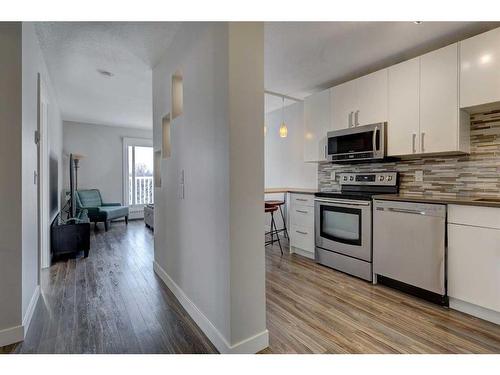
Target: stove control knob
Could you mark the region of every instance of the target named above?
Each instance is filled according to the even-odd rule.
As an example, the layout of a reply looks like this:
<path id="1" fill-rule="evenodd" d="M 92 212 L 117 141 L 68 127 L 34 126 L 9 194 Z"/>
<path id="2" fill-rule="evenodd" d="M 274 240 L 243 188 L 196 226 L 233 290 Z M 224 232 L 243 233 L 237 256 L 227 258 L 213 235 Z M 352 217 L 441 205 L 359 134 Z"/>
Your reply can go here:
<path id="1" fill-rule="evenodd" d="M 379 181 L 384 181 L 384 176 L 382 175 L 379 176 Z"/>
<path id="2" fill-rule="evenodd" d="M 349 179 L 351 181 L 355 180 L 354 179 L 354 176 L 350 176 Z"/>
<path id="3" fill-rule="evenodd" d="M 346 181 L 347 181 L 347 176 L 343 176 L 343 180 Z"/>
<path id="4" fill-rule="evenodd" d="M 392 176 L 388 176 L 387 179 L 387 181 L 392 181 Z"/>

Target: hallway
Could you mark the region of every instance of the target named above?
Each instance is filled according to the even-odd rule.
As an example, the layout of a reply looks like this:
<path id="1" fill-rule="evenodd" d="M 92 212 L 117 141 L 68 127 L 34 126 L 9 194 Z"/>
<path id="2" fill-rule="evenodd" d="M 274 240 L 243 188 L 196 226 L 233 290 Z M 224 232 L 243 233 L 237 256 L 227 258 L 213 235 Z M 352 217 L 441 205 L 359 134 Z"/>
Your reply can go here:
<path id="1" fill-rule="evenodd" d="M 153 273 L 153 233 L 145 228 L 143 221 L 131 221 L 127 227 L 122 223 L 113 223 L 108 233 L 101 226 L 98 231 L 91 230 L 91 248 L 89 257 L 57 261 L 42 273 L 42 293 L 25 342 L 3 349 L 15 353 L 214 353 L 216 350 L 180 305 L 172 294 Z"/>

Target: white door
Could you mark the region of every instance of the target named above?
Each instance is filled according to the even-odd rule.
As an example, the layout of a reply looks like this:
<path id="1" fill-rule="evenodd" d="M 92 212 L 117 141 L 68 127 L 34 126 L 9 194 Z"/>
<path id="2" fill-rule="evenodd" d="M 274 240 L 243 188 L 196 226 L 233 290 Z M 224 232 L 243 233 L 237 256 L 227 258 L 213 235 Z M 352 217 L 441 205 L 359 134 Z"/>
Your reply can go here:
<path id="1" fill-rule="evenodd" d="M 458 147 L 458 133 L 459 129 L 458 104 L 458 45 L 456 43 L 424 55 L 420 57 L 420 153 L 430 153 L 456 151 Z"/>
<path id="2" fill-rule="evenodd" d="M 473 226 L 448 224 L 449 239 L 448 254 L 448 280 L 449 296 L 467 302 L 496 311 L 500 311 L 500 294 L 499 290 L 500 280 L 500 229 L 484 228 Z"/>
<path id="3" fill-rule="evenodd" d="M 326 137 L 330 127 L 330 90 L 326 90 L 312 95 L 305 99 L 304 104 L 304 161 L 309 162 L 326 161 Z"/>
<path id="4" fill-rule="evenodd" d="M 473 37 L 460 42 L 460 107 L 465 108 L 500 101 L 500 28 L 498 28 Z"/>
<path id="5" fill-rule="evenodd" d="M 419 57 L 393 66 L 388 69 L 388 107 L 387 144 L 389 156 L 406 155 L 416 153 L 419 148 L 419 104 L 420 66 Z"/>
<path id="6" fill-rule="evenodd" d="M 356 126 L 360 126 L 382 122 L 387 122 L 387 91 L 388 87 L 387 78 L 387 69 L 383 69 L 355 80 L 358 104 L 354 116 L 354 121 Z"/>
<path id="7" fill-rule="evenodd" d="M 49 233 L 50 229 L 48 176 L 49 169 L 48 160 L 48 108 L 49 104 L 47 98 L 45 86 L 42 77 L 38 73 L 38 108 L 37 131 L 37 193 L 37 207 L 38 215 L 37 219 L 38 241 L 38 251 L 39 265 L 38 269 L 45 268 L 50 266 L 50 237 Z M 38 272 L 38 280 L 40 283 L 40 272 Z"/>
<path id="8" fill-rule="evenodd" d="M 153 178 L 154 164 L 154 153 L 152 144 L 152 140 L 144 139 L 136 139 L 124 138 L 123 166 L 124 174 L 124 204 L 129 206 L 129 218 L 132 219 L 144 218 L 144 205 L 154 204 L 154 182 Z"/>
<path id="9" fill-rule="evenodd" d="M 349 128 L 354 126 L 354 114 L 357 109 L 358 103 L 357 98 L 355 81 L 350 81 L 337 86 L 336 86 L 331 89 L 331 102 L 332 120 L 331 129 L 334 130 Z"/>

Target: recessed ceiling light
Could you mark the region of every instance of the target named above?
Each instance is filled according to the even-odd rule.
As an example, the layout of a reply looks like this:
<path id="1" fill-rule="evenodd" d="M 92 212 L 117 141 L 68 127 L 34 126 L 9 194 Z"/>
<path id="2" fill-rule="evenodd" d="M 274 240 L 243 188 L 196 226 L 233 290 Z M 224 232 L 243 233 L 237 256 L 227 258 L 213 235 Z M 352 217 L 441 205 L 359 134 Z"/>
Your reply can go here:
<path id="1" fill-rule="evenodd" d="M 113 77 L 115 75 L 111 72 L 106 70 L 101 69 L 97 69 L 97 72 L 102 75 L 109 78 L 109 77 Z"/>
<path id="2" fill-rule="evenodd" d="M 422 24 L 423 21 L 413 21 L 413 23 L 418 25 Z"/>

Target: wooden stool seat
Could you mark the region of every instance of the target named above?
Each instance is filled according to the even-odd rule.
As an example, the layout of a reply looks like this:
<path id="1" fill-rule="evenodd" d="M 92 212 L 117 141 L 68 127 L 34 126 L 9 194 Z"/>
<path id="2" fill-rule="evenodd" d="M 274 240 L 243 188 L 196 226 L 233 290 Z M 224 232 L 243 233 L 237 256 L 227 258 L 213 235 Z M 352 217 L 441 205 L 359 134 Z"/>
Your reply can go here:
<path id="1" fill-rule="evenodd" d="M 276 206 L 265 206 L 265 213 L 267 213 L 274 212 L 278 210 L 278 207 Z"/>
<path id="2" fill-rule="evenodd" d="M 284 204 L 285 204 L 285 202 L 281 200 L 266 200 L 265 203 L 266 206 L 280 206 Z"/>

